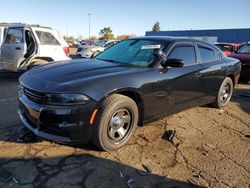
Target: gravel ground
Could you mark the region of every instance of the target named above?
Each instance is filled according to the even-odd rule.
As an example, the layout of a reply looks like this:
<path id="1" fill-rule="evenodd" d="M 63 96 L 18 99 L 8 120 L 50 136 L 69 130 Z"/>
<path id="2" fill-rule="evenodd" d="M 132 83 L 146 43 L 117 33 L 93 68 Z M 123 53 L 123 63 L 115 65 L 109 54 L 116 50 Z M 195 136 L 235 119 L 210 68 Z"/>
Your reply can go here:
<path id="1" fill-rule="evenodd" d="M 231 103 L 223 110 L 207 107 L 199 107 L 188 110 L 139 128 L 126 146 L 116 152 L 106 152 L 100 151 L 91 144 L 79 146 L 67 146 L 45 141 L 36 137 L 24 128 L 21 124 L 17 114 L 17 77 L 12 75 L 11 78 L 0 78 L 0 187 L 28 187 L 100 187 L 147 187 L 163 188 L 168 187 L 250 187 L 250 96 L 250 84 L 240 84 L 236 87 Z M 175 130 L 176 134 L 171 142 L 167 140 L 166 131 Z M 7 171 L 12 175 L 5 183 L 1 178 Z"/>

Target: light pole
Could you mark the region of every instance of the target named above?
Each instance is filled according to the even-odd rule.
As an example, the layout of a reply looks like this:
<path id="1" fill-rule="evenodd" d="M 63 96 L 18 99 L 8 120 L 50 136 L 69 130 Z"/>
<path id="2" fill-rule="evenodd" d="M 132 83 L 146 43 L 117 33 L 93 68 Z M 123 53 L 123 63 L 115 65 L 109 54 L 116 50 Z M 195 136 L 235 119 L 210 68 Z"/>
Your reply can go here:
<path id="1" fill-rule="evenodd" d="M 68 25 L 66 25 L 67 37 L 67 41 L 68 39 Z"/>
<path id="2" fill-rule="evenodd" d="M 90 19 L 91 15 L 92 14 L 88 13 L 89 21 L 89 41 L 90 39 Z"/>

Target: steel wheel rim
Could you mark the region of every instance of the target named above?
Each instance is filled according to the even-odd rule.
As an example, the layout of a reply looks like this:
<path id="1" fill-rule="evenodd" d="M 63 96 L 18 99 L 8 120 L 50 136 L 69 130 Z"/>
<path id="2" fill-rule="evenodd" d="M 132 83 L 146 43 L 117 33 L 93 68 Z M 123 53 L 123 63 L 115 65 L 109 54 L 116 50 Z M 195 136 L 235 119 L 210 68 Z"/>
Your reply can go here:
<path id="1" fill-rule="evenodd" d="M 130 110 L 126 108 L 122 108 L 122 109 L 117 110 L 112 116 L 109 122 L 108 129 L 108 136 L 110 141 L 113 142 L 118 142 L 123 140 L 126 138 L 132 127 L 133 118 L 132 114 Z"/>
<path id="2" fill-rule="evenodd" d="M 229 83 L 225 83 L 222 88 L 222 89 L 220 93 L 220 100 L 222 104 L 226 103 L 230 100 L 231 94 L 231 85 Z"/>

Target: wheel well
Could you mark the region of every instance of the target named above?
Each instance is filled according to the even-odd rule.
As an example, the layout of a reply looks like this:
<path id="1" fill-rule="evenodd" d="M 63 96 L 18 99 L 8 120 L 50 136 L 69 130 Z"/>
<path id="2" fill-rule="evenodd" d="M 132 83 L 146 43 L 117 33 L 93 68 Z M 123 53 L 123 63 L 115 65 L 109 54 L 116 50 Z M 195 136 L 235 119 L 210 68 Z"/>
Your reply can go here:
<path id="1" fill-rule="evenodd" d="M 32 62 L 34 60 L 44 60 L 48 62 L 55 61 L 51 58 L 49 57 L 37 57 L 33 59 L 32 58 Z"/>
<path id="2" fill-rule="evenodd" d="M 132 99 L 136 102 L 138 108 L 139 114 L 138 125 L 140 125 L 141 126 L 143 122 L 144 111 L 144 107 L 143 102 L 139 94 L 135 92 L 131 91 L 121 91 L 123 92 L 119 92 L 116 94 L 120 94 L 128 97 Z"/>
<path id="3" fill-rule="evenodd" d="M 230 78 L 231 78 L 233 82 L 233 86 L 235 87 L 236 83 L 235 76 L 233 74 L 230 74 L 226 76 Z"/>

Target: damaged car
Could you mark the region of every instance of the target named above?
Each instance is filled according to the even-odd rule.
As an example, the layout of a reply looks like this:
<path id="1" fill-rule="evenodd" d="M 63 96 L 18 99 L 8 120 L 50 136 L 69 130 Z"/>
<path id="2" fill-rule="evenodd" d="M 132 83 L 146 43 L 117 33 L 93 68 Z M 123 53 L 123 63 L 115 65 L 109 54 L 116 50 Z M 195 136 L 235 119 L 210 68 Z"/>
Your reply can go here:
<path id="1" fill-rule="evenodd" d="M 238 81 L 241 69 L 241 61 L 225 56 L 222 51 L 213 45 L 199 40 L 169 37 L 140 37 L 122 41 L 102 52 L 93 59 L 80 59 L 67 62 L 55 62 L 32 69 L 20 77 L 19 98 L 19 114 L 23 124 L 37 135 L 46 139 L 68 144 L 85 143 L 90 140 L 100 148 L 107 151 L 117 150 L 126 144 L 132 136 L 138 125 L 143 125 L 190 108 L 208 104 L 221 108 L 226 107 L 231 98 L 234 87 Z"/>

